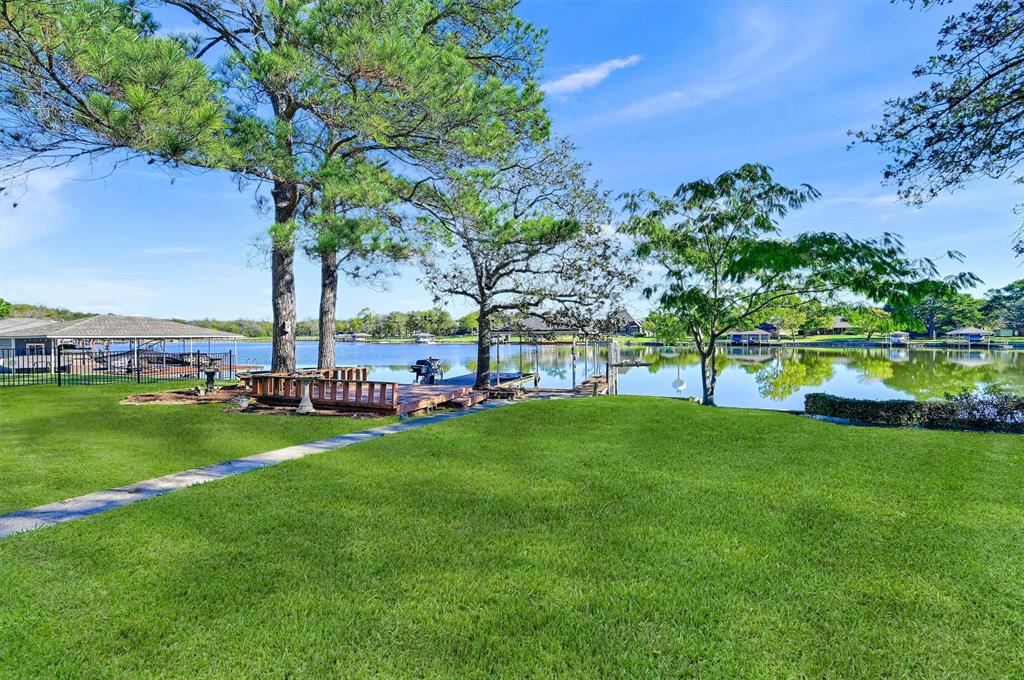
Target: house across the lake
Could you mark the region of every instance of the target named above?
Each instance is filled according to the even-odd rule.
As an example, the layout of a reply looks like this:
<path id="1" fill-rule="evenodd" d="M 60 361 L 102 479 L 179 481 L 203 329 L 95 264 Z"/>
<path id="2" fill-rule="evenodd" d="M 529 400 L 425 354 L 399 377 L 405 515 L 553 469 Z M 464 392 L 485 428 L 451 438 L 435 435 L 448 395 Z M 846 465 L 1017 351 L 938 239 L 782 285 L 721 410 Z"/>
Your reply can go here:
<path id="1" fill-rule="evenodd" d="M 645 327 L 642 321 L 637 318 L 627 310 L 623 308 L 615 312 L 611 317 L 611 321 L 618 335 L 636 337 L 641 337 L 646 335 Z"/>

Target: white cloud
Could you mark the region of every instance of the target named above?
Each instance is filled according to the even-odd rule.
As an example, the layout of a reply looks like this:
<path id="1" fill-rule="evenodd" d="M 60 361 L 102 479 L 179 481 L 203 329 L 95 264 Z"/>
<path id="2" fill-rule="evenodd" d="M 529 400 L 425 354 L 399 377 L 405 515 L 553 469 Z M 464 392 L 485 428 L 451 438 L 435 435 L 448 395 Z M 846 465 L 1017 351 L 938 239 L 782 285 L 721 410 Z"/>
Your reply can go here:
<path id="1" fill-rule="evenodd" d="M 142 250 L 142 254 L 163 255 L 175 255 L 198 254 L 206 253 L 210 252 L 210 248 L 204 247 L 176 246 L 161 246 L 157 247 L 149 247 Z"/>
<path id="2" fill-rule="evenodd" d="M 765 7 L 745 11 L 729 23 L 730 38 L 718 48 L 719 52 L 736 56 L 711 59 L 711 63 L 723 63 L 701 77 L 683 85 L 641 98 L 631 104 L 614 111 L 596 116 L 591 122 L 601 123 L 645 119 L 696 107 L 756 88 L 761 88 L 788 74 L 828 43 L 830 19 L 819 15 L 797 22 Z M 700 71 L 698 67 L 692 66 L 687 70 Z M 675 67 L 673 77 L 682 69 Z"/>
<path id="3" fill-rule="evenodd" d="M 66 211 L 60 191 L 76 176 L 72 170 L 64 169 L 37 170 L 23 182 L 0 181 L 0 186 L 8 187 L 0 196 L 2 220 L 0 237 L 4 254 L 29 242 L 50 235 L 65 227 Z"/>
<path id="4" fill-rule="evenodd" d="M 635 65 L 642 60 L 642 55 L 632 55 L 627 57 L 607 60 L 598 64 L 586 67 L 551 81 L 544 83 L 540 88 L 549 95 L 565 95 L 574 93 L 597 86 L 611 75 L 615 71 Z"/>

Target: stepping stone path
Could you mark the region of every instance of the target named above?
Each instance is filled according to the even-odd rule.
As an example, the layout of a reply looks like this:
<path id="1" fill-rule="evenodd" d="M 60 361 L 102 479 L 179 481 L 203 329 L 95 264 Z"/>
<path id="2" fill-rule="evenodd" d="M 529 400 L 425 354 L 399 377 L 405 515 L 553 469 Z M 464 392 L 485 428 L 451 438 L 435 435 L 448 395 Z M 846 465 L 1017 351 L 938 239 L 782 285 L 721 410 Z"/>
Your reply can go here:
<path id="1" fill-rule="evenodd" d="M 170 474 L 133 484 L 97 492 L 0 516 L 0 538 L 82 518 L 158 496 L 172 491 L 323 452 L 461 417 L 469 414 L 504 406 L 513 402 L 492 400 L 462 410 L 421 417 L 389 425 L 235 459 L 212 465 Z"/>

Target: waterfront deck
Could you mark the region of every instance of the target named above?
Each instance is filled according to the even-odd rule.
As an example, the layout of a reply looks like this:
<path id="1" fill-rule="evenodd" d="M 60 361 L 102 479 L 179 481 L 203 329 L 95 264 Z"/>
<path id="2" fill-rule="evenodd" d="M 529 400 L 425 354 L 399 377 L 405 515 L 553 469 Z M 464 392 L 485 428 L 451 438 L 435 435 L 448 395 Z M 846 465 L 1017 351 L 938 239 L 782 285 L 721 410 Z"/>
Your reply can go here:
<path id="1" fill-rule="evenodd" d="M 311 401 L 316 409 L 363 411 L 387 415 L 407 415 L 449 404 L 455 407 L 477 402 L 469 399 L 474 391 L 471 385 L 447 384 L 425 385 L 366 380 L 366 368 L 356 369 L 338 369 L 313 376 L 305 376 L 286 374 L 254 374 L 248 378 L 250 393 L 259 402 L 271 405 L 297 406 L 301 400 L 304 383 L 309 383 Z"/>

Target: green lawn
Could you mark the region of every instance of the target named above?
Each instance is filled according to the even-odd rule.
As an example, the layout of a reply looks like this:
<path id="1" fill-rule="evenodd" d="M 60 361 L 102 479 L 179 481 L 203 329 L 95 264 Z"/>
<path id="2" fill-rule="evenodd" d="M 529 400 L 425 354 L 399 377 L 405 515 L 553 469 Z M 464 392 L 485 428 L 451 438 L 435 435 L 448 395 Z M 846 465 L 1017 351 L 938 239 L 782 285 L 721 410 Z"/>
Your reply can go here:
<path id="1" fill-rule="evenodd" d="M 710 677 L 1020 677 L 1024 672 L 1024 459 L 1020 436 L 840 427 L 784 414 L 701 407 L 667 399 L 612 397 L 598 399 L 525 403 L 322 454 L 175 493 L 84 520 L 0 541 L 0 677 L 124 678 L 129 677 Z M 232 422 L 210 414 L 217 422 L 208 435 Z M 320 422 L 294 419 L 310 429 Z"/>
<path id="2" fill-rule="evenodd" d="M 6 388 L 0 390 L 0 514 L 207 464 L 392 422 L 393 419 L 306 418 L 222 413 L 223 405 L 168 406 L 164 405 L 120 406 L 119 400 L 131 393 L 170 389 L 184 385 L 158 384 L 120 384 L 66 387 L 46 386 Z"/>

